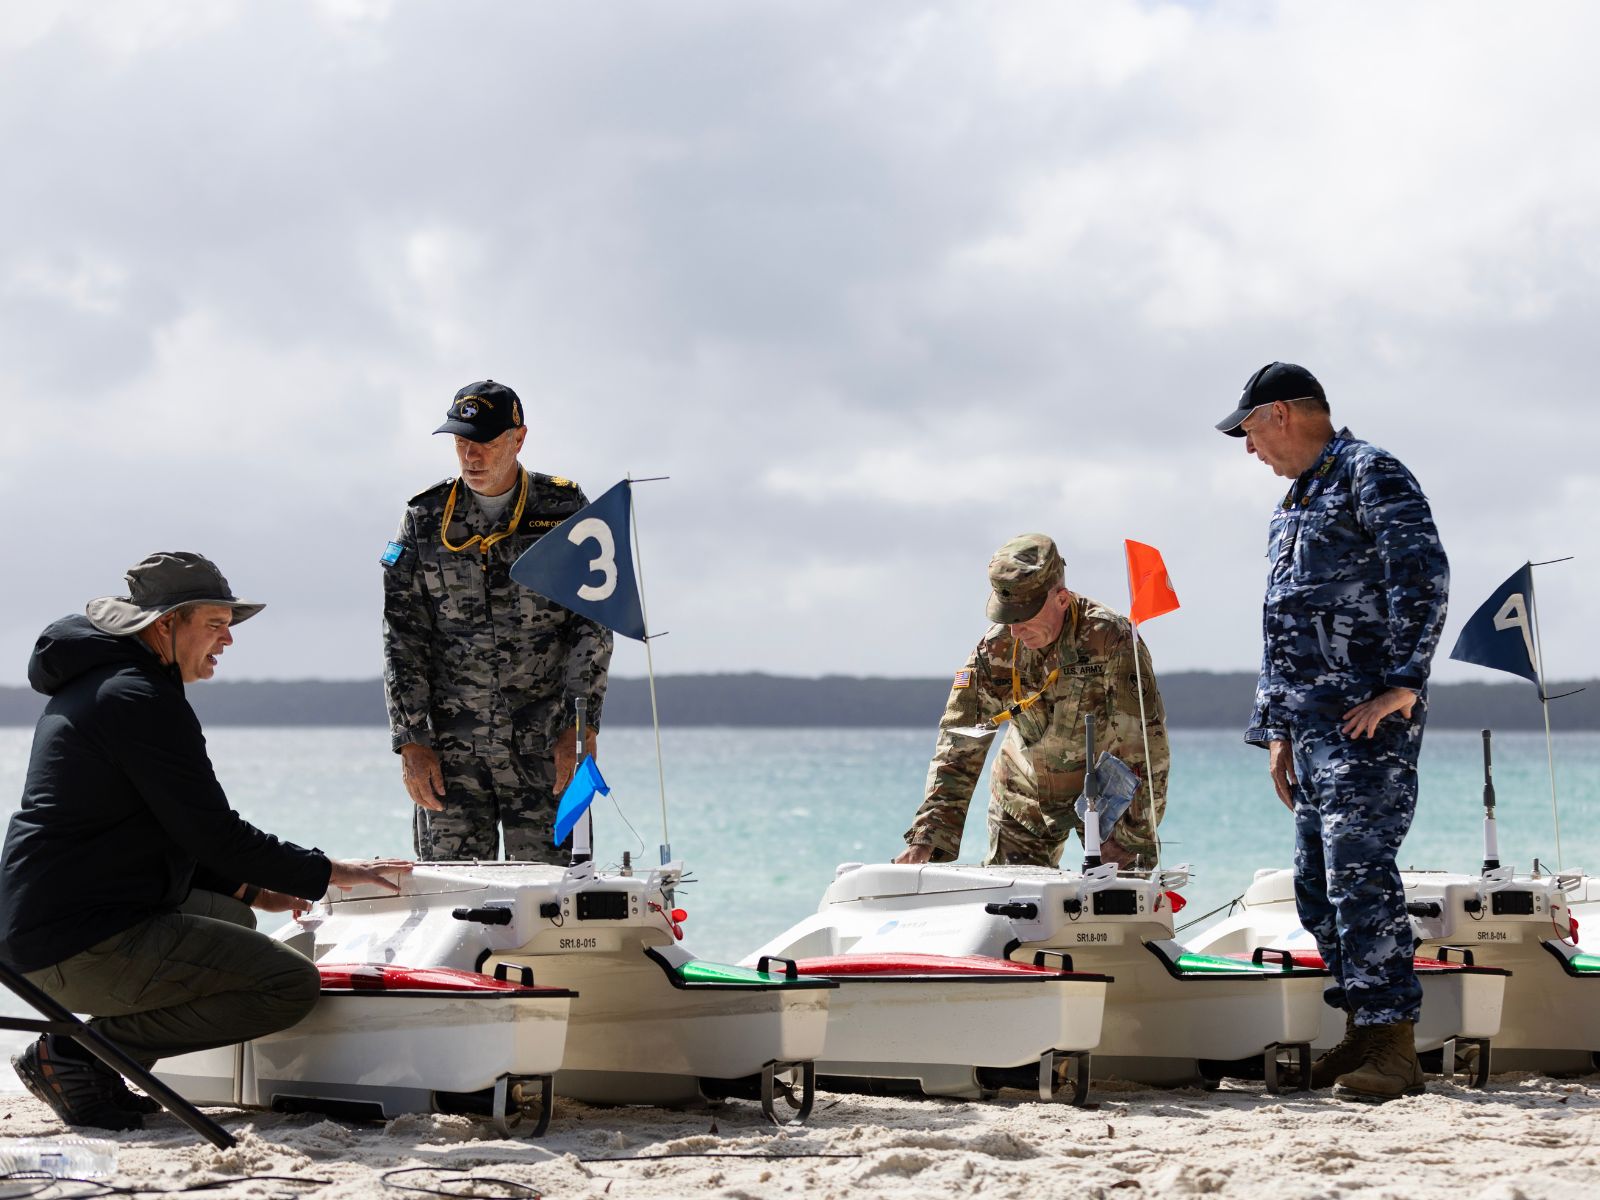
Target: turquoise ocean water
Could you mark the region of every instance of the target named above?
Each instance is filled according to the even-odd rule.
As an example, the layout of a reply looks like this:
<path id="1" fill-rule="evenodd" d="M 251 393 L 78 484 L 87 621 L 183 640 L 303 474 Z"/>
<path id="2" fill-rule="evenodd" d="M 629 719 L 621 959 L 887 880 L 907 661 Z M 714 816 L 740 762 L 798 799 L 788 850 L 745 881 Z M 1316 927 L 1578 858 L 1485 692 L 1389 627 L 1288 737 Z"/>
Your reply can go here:
<path id="1" fill-rule="evenodd" d="M 839 862 L 887 860 L 902 848 L 901 836 L 921 799 L 933 730 L 675 728 L 662 731 L 671 843 L 696 880 L 680 890 L 688 946 L 704 958 L 735 960 L 812 911 Z M 235 807 L 260 828 L 339 857 L 410 854 L 410 807 L 383 729 L 218 728 L 207 734 L 212 760 Z M 1257 868 L 1291 864 L 1291 817 L 1271 793 L 1265 753 L 1243 744 L 1236 733 L 1189 731 L 1172 735 L 1172 781 L 1163 833 L 1166 866 L 1188 863 L 1194 871 L 1180 923 L 1242 893 Z M 1469 871 L 1481 863 L 1481 739 L 1476 732 L 1434 731 L 1424 741 L 1418 818 L 1402 852 L 1401 865 Z M 656 862 L 661 824 L 654 741 L 649 729 L 607 729 L 599 758 L 615 798 L 596 805 L 597 859 L 616 864 L 627 849 L 638 863 Z M 1515 732 L 1495 737 L 1495 759 L 1502 859 L 1526 871 L 1536 856 L 1548 867 L 1557 863 L 1544 735 Z M 1564 865 L 1600 874 L 1600 733 L 1557 734 L 1555 753 Z M 32 731 L 0 728 L 0 817 L 8 817 L 19 802 Z M 984 851 L 984 780 L 968 817 L 962 860 L 979 861 Z M 0 1090 L 15 1090 L 10 1071 L 0 1068 Z M 1082 852 L 1074 843 L 1063 862 L 1074 866 Z M 15 1046 L 20 1036 L 0 1034 L 0 1049 Z M 18 1011 L 7 995 L 0 1005 Z"/>

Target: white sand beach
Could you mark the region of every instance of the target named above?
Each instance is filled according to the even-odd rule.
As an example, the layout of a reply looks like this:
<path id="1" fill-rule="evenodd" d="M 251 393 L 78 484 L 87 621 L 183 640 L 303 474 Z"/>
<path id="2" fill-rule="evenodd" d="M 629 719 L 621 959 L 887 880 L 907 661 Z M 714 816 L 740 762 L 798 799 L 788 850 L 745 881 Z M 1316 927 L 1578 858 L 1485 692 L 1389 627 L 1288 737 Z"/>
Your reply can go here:
<path id="1" fill-rule="evenodd" d="M 146 1132 L 121 1135 L 117 1185 L 158 1191 L 246 1175 L 274 1175 L 297 1181 L 243 1181 L 205 1195 L 351 1198 L 401 1194 L 382 1178 L 396 1168 L 423 1167 L 392 1182 L 488 1196 L 653 1198 L 684 1197 L 982 1196 L 996 1200 L 1051 1197 L 1210 1196 L 1306 1200 L 1355 1196 L 1468 1200 L 1533 1200 L 1590 1195 L 1600 1184 L 1600 1075 L 1564 1080 L 1508 1073 L 1482 1091 L 1430 1079 L 1428 1094 L 1376 1108 L 1342 1103 L 1326 1093 L 1267 1095 L 1259 1085 L 1232 1084 L 1217 1092 L 1146 1089 L 1100 1080 L 1088 1108 L 1039 1104 L 1014 1091 L 985 1104 L 819 1094 L 816 1110 L 805 1128 L 776 1129 L 765 1124 L 755 1103 L 732 1102 L 716 1110 L 606 1109 L 559 1101 L 549 1133 L 542 1139 L 501 1140 L 486 1123 L 458 1116 L 408 1116 L 380 1125 L 352 1125 L 314 1116 L 211 1110 L 240 1142 L 227 1152 L 205 1145 L 169 1116 L 153 1118 Z M 60 1134 L 61 1128 L 42 1106 L 27 1096 L 0 1097 L 0 1138 Z"/>

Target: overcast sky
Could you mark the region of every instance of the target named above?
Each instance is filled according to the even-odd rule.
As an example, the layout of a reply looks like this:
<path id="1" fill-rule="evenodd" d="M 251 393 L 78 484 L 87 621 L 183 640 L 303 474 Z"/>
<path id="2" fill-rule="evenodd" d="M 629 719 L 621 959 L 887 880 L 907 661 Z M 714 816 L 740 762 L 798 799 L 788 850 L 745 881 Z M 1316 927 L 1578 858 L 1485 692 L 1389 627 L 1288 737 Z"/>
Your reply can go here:
<path id="1" fill-rule="evenodd" d="M 985 563 L 1000 541 L 1031 529 L 1059 538 L 1073 588 L 1125 609 L 1124 536 L 1162 548 L 1184 608 L 1145 627 L 1159 669 L 1255 668 L 1266 520 L 1284 485 L 1213 426 L 1265 361 L 1298 360 L 1320 376 L 1340 422 L 1399 455 L 1431 495 L 1455 578 L 1438 678 L 1503 678 L 1442 659 L 1466 615 L 1523 560 L 1578 556 L 1537 574 L 1548 669 L 1556 676 L 1600 676 L 1596 341 L 1600 270 L 1600 5 L 715 1 L 580 4 L 33 0 L 0 8 L 0 553 L 0 683 L 19 683 L 37 630 L 94 596 L 123 591 L 124 568 L 153 549 L 194 548 L 216 559 L 240 595 L 270 603 L 225 657 L 220 678 L 372 677 L 381 671 L 379 557 L 409 495 L 454 471 L 450 439 L 430 437 L 457 386 L 490 376 L 519 390 L 532 422 L 524 463 L 600 491 L 626 473 L 673 476 L 638 492 L 656 670 L 941 675 L 957 667 L 984 627 Z M 643 650 L 628 643 L 613 670 L 642 675 Z"/>

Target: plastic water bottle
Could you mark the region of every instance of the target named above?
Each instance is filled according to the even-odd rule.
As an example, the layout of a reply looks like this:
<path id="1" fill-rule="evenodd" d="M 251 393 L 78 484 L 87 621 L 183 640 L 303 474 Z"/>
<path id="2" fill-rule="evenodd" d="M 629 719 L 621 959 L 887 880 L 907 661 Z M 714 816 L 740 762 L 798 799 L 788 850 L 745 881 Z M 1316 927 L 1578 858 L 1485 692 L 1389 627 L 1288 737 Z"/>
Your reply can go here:
<path id="1" fill-rule="evenodd" d="M 57 1178 L 90 1179 L 107 1179 L 116 1172 L 117 1144 L 107 1139 L 77 1137 L 56 1138 L 0 1139 L 0 1174 L 29 1171 L 46 1173 Z"/>

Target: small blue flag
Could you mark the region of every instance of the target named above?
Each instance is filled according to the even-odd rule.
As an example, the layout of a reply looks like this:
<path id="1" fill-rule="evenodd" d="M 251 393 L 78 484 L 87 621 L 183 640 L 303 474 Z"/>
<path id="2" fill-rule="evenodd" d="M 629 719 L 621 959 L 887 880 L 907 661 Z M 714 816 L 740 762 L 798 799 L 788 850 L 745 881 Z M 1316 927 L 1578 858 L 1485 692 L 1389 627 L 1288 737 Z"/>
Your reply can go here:
<path id="1" fill-rule="evenodd" d="M 630 482 L 625 480 L 545 534 L 517 559 L 509 573 L 519 584 L 626 637 L 644 641 L 646 632 L 632 555 Z"/>
<path id="2" fill-rule="evenodd" d="M 586 755 L 575 771 L 559 802 L 554 834 L 554 844 L 558 846 L 568 838 L 579 819 L 591 804 L 596 795 L 610 795 L 610 790 L 600 773 L 591 755 Z"/>
<path id="3" fill-rule="evenodd" d="M 1531 564 L 1526 564 L 1499 586 L 1491 596 L 1466 622 L 1450 655 L 1452 659 L 1470 662 L 1526 678 L 1541 688 L 1535 645 L 1534 618 L 1534 594 Z"/>

